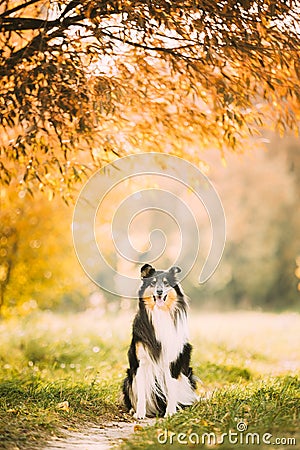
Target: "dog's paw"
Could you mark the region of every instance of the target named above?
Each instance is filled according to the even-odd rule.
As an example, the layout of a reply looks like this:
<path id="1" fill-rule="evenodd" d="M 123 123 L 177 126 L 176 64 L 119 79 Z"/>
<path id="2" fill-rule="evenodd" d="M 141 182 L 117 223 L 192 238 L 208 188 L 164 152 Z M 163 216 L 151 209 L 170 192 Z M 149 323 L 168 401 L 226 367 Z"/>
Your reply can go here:
<path id="1" fill-rule="evenodd" d="M 168 409 L 168 407 L 164 416 L 165 418 L 168 417 L 169 417 L 175 414 L 176 412 L 176 408 L 174 409 L 175 408 L 170 409 L 172 408 Z"/>
<path id="2" fill-rule="evenodd" d="M 146 413 L 142 412 L 137 412 L 133 414 L 133 417 L 138 420 L 140 420 L 145 419 L 146 415 Z"/>

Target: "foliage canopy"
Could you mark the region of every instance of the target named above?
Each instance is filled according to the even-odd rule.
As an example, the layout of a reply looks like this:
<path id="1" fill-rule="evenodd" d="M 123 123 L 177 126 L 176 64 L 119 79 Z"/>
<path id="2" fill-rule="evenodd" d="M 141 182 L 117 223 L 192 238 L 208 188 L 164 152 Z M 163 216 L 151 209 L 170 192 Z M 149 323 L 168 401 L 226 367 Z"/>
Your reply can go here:
<path id="1" fill-rule="evenodd" d="M 8 184 L 13 180 L 30 189 L 38 186 L 42 190 L 62 190 L 67 199 L 69 189 L 88 169 L 99 166 L 115 157 L 141 150 L 171 152 L 199 162 L 199 150 L 208 146 L 228 147 L 238 152 L 242 149 L 244 138 L 264 123 L 275 125 L 283 133 L 286 129 L 296 131 L 299 117 L 300 85 L 300 44 L 299 35 L 300 17 L 297 2 L 282 0 L 223 0 L 219 2 L 200 0 L 175 1 L 165 0 L 111 0 L 107 1 L 83 0 L 56 1 L 50 0 L 8 0 L 0 2 L 0 84 L 1 182 Z"/>

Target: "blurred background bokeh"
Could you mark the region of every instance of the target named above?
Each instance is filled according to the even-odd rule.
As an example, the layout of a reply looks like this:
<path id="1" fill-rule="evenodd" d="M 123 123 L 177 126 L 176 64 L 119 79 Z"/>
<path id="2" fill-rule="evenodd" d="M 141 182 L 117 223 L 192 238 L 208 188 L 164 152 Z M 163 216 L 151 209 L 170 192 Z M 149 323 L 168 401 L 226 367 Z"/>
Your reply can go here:
<path id="1" fill-rule="evenodd" d="M 300 219 L 299 208 L 300 172 L 299 141 L 294 137 L 280 138 L 275 134 L 265 132 L 259 140 L 253 141 L 253 148 L 242 155 L 229 153 L 222 161 L 218 152 L 211 150 L 204 153 L 203 158 L 207 164 L 205 171 L 216 188 L 222 200 L 227 220 L 227 241 L 222 261 L 216 272 L 206 284 L 198 285 L 198 278 L 210 241 L 210 223 L 204 212 L 189 192 L 182 192 L 183 197 L 198 218 L 201 242 L 199 260 L 192 271 L 182 284 L 191 299 L 193 307 L 208 310 L 255 309 L 280 311 L 285 310 L 299 310 L 300 276 Z M 24 315 L 36 310 L 81 311 L 91 307 L 111 311 L 136 307 L 135 300 L 118 298 L 100 289 L 92 283 L 79 264 L 73 247 L 71 230 L 73 206 L 68 206 L 59 198 L 46 199 L 44 194 L 35 194 L 34 198 L 26 191 L 17 191 L 12 186 L 1 189 L 0 310 L 1 316 Z M 111 217 L 117 205 L 129 194 L 147 185 L 148 180 L 143 180 L 143 184 L 126 185 L 111 192 L 110 197 L 98 215 L 96 225 L 97 239 L 110 263 L 122 272 L 136 276 L 140 269 L 138 264 L 126 264 L 115 250 L 110 234 Z M 164 268 L 173 263 L 178 243 L 178 230 L 168 216 L 154 212 L 144 213 L 132 228 L 132 239 L 141 250 L 147 245 L 149 233 L 155 228 L 164 227 L 169 230 L 166 253 L 156 264 L 159 268 Z M 99 273 L 103 279 L 111 274 L 99 266 Z"/>

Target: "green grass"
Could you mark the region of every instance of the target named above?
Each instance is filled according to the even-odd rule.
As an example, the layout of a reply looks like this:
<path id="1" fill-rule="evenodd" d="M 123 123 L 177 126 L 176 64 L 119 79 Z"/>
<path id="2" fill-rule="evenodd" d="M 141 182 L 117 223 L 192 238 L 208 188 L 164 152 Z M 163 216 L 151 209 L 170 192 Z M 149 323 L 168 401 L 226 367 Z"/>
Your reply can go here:
<path id="1" fill-rule="evenodd" d="M 119 340 L 117 347 L 107 325 L 102 336 L 101 329 L 101 322 L 93 320 L 92 327 L 90 323 L 91 316 L 82 315 L 65 318 L 44 313 L 33 316 L 29 319 L 13 320 L 0 324 L 0 360 L 1 364 L 0 375 L 0 448 L 12 449 L 16 446 L 20 448 L 32 448 L 33 444 L 48 436 L 56 430 L 77 428 L 87 422 L 100 423 L 123 416 L 120 399 L 120 386 L 126 363 L 126 345 Z"/>
<path id="2" fill-rule="evenodd" d="M 11 320 L 0 324 L 0 449 L 31 449 L 40 444 L 53 433 L 59 434 L 68 429 L 74 430 L 91 423 L 101 425 L 110 420 L 131 420 L 123 409 L 120 393 L 122 380 L 127 366 L 126 355 L 133 313 L 123 312 L 104 316 L 97 310 L 65 317 L 49 313 L 37 313 L 28 318 Z M 200 447 L 202 433 L 215 433 L 219 438 L 222 433 L 236 432 L 237 423 L 243 421 L 248 427 L 247 432 L 270 433 L 275 437 L 293 436 L 299 429 L 300 384 L 297 375 L 299 367 L 300 316 L 296 314 L 230 313 L 216 314 L 191 315 L 191 340 L 194 346 L 193 363 L 196 375 L 203 381 L 199 385 L 200 402 L 170 418 L 157 420 L 154 426 L 140 428 L 122 444 L 124 449 L 189 448 L 187 444 L 178 444 L 178 433 L 184 433 L 190 446 L 189 436 L 200 436 Z M 159 433 L 167 433 L 167 443 L 163 445 L 158 442 Z M 242 444 L 231 446 L 230 442 L 225 442 L 220 448 L 243 448 Z M 170 435 L 174 442 L 170 445 Z"/>
<path id="3" fill-rule="evenodd" d="M 222 432 L 226 434 L 222 448 L 243 448 L 241 442 L 248 432 L 260 435 L 254 439 L 256 444 L 258 438 L 263 445 L 262 439 L 265 433 L 271 433 L 270 439 L 273 443 L 277 437 L 293 437 L 299 429 L 299 408 L 300 398 L 299 394 L 300 386 L 298 377 L 285 376 L 261 381 L 252 382 L 246 385 L 228 386 L 214 392 L 208 400 L 201 401 L 190 408 L 182 411 L 168 419 L 158 419 L 154 427 L 146 427 L 138 432 L 129 440 L 124 442 L 123 449 L 156 449 L 161 446 L 166 449 L 178 449 L 193 443 L 199 443 L 199 447 L 209 443 L 207 434 L 212 433 L 211 444 L 221 441 Z M 232 439 L 238 439 L 239 445 L 230 446 L 229 436 L 230 432 L 238 435 L 232 435 Z M 248 428 L 243 432 L 238 432 L 237 426 L 242 423 Z M 299 434 L 295 439 L 299 441 Z M 180 444 L 183 440 L 186 444 Z"/>

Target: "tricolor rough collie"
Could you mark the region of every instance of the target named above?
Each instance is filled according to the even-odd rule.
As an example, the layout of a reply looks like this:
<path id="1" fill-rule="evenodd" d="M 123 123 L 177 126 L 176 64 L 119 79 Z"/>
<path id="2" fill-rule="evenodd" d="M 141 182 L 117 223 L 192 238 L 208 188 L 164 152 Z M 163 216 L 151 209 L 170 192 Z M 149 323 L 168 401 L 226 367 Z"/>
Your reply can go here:
<path id="1" fill-rule="evenodd" d="M 190 366 L 191 346 L 188 341 L 187 314 L 187 302 L 183 292 L 176 278 L 176 274 L 182 270 L 178 267 L 173 267 L 167 271 L 155 270 L 150 264 L 145 264 L 141 269 L 142 284 L 139 291 L 139 309 L 133 322 L 132 339 L 128 353 L 129 367 L 123 386 L 123 392 L 126 407 L 133 413 L 135 418 L 141 419 L 147 416 L 153 416 L 172 415 L 180 408 L 193 404 L 198 398 L 195 391 L 196 387 L 196 380 Z"/>

